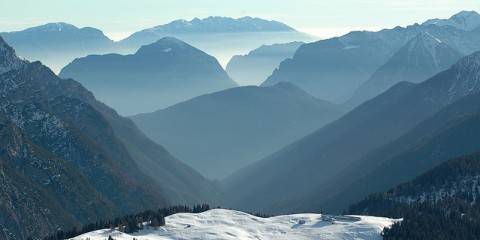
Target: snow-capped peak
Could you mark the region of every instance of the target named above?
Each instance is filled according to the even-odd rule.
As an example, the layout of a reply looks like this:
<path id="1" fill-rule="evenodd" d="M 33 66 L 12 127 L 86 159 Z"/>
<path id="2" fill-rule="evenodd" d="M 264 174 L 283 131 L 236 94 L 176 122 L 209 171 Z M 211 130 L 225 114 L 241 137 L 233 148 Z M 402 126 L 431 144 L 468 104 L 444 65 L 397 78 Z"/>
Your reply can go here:
<path id="1" fill-rule="evenodd" d="M 480 27 L 480 14 L 474 11 L 463 11 L 454 15 L 448 19 L 434 19 L 428 20 L 422 24 L 425 25 L 430 25 L 447 26 L 451 26 L 462 30 L 469 31 L 473 30 L 479 27 Z"/>

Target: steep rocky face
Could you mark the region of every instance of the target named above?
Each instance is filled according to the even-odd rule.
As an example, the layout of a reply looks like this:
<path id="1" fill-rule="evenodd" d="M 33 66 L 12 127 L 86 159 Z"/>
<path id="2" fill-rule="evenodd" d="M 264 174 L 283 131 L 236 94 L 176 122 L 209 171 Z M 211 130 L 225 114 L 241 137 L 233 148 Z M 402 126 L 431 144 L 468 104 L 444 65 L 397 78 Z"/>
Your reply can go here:
<path id="1" fill-rule="evenodd" d="M 147 139 L 135 126 L 132 122 L 119 116 L 116 112 L 96 100 L 92 94 L 75 81 L 60 79 L 46 67 L 37 62 L 31 63 L 25 62 L 16 69 L 0 74 L 0 130 L 2 134 L 0 153 L 0 166 L 2 185 L 0 211 L 0 223 L 5 234 L 0 235 L 0 239 L 25 239 L 29 236 L 43 236 L 51 233 L 59 228 L 66 229 L 86 223 L 148 208 L 154 208 L 171 204 L 206 202 L 215 197 L 211 184 L 197 173 L 174 158 L 163 148 Z"/>
<path id="2" fill-rule="evenodd" d="M 154 111 L 200 95 L 217 91 L 236 86 L 219 64 L 215 58 L 177 39 L 168 37 L 149 45 L 142 46 L 135 54 L 127 55 L 110 54 L 106 55 L 94 55 L 77 59 L 62 69 L 60 76 L 66 78 L 74 78 L 82 83 L 103 101 L 112 106 L 121 113 L 129 115 Z"/>
<path id="3" fill-rule="evenodd" d="M 451 47 L 427 32 L 421 33 L 411 40 L 397 52 L 364 83 L 356 91 L 352 98 L 346 104 L 350 107 L 354 107 L 378 95 L 397 83 L 402 81 L 406 81 L 416 83 L 426 80 L 436 74 L 448 68 L 460 59 L 462 55 Z"/>
<path id="4" fill-rule="evenodd" d="M 104 117 L 89 104 L 76 97 L 66 94 L 71 88 L 68 83 L 60 80 L 48 69 L 39 63 L 27 63 L 19 69 L 0 75 L 1 91 L 0 95 L 2 100 L 0 106 L 1 112 L 6 120 L 6 131 L 10 131 L 10 141 L 5 146 L 5 166 L 15 169 L 22 175 L 7 180 L 13 185 L 47 193 L 38 197 L 38 202 L 46 204 L 37 209 L 31 209 L 33 215 L 50 216 L 41 212 L 50 212 L 54 217 L 57 213 L 60 217 L 49 220 L 52 225 L 39 228 L 42 234 L 49 233 L 43 230 L 54 231 L 56 227 L 63 227 L 93 220 L 98 220 L 104 217 L 128 212 L 132 208 L 140 209 L 142 205 L 152 207 L 166 204 L 167 200 L 159 191 L 142 186 L 143 182 L 149 181 L 148 177 L 140 171 L 122 144 L 116 137 L 110 125 Z M 23 219 L 25 212 L 14 211 L 5 214 Z M 28 202 L 11 203 L 20 209 L 29 208 Z M 32 233 L 27 229 L 16 237 L 25 238 Z M 76 177 L 79 183 L 84 179 L 84 186 L 77 186 Z M 105 205 L 105 210 L 96 210 L 100 205 Z M 6 196 L 13 196 L 15 192 L 6 192 Z M 35 197 L 26 193 L 27 199 Z M 63 222 L 61 216 L 70 220 Z M 34 226 L 39 223 L 29 222 Z M 36 183 L 30 186 L 29 181 Z M 87 210 L 83 214 L 83 206 Z M 21 182 L 24 177 L 25 185 Z M 53 207 L 49 208 L 49 201 Z"/>
<path id="5" fill-rule="evenodd" d="M 18 69 L 23 63 L 23 61 L 17 57 L 15 52 L 13 48 L 11 48 L 0 36 L 0 74 L 2 74 L 11 70 Z"/>

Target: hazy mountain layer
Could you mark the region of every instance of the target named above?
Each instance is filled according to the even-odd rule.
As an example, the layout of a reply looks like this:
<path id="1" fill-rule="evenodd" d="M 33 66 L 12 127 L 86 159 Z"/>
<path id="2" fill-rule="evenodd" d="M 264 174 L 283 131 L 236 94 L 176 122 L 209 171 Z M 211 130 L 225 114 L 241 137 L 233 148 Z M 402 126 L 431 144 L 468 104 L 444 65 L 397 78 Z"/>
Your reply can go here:
<path id="1" fill-rule="evenodd" d="M 109 54 L 105 55 L 93 55 L 77 59 L 62 69 L 60 76 L 64 78 L 75 78 L 95 94 L 98 98 L 111 106 L 122 114 L 129 115 L 158 110 L 202 94 L 209 93 L 237 86 L 229 77 L 219 64 L 215 58 L 175 38 L 164 38 L 152 44 L 143 46 L 134 54 L 130 55 Z"/>
<path id="2" fill-rule="evenodd" d="M 208 177 L 213 178 L 222 178 L 254 161 L 262 158 L 282 147 L 306 135 L 339 117 L 341 113 L 337 106 L 317 99 L 289 83 L 283 83 L 270 87 L 239 87 L 201 96 L 152 113 L 138 115 L 133 117 L 136 124 L 150 137 L 167 148 L 175 155 Z"/>
<path id="3" fill-rule="evenodd" d="M 100 53 L 112 51 L 114 42 L 104 35 L 102 31 L 89 27 L 79 28 L 70 24 L 64 23 L 49 23 L 44 25 L 34 27 L 19 31 L 11 32 L 4 32 L 0 34 L 8 44 L 15 48 L 19 56 L 34 61 L 38 60 L 47 65 L 57 72 L 64 66 L 77 57 L 95 53 Z"/>
<path id="4" fill-rule="evenodd" d="M 477 93 L 480 89 L 480 53 L 476 53 L 462 59 L 449 69 L 418 85 L 411 83 L 400 83 L 379 96 L 359 106 L 338 120 L 273 154 L 267 158 L 244 169 L 231 176 L 226 182 L 228 189 L 233 189 L 229 193 L 230 199 L 233 206 L 256 210 L 270 209 L 280 211 L 293 203 L 295 198 L 302 198 L 322 189 L 329 189 L 332 179 L 339 175 L 343 169 L 358 162 L 362 156 L 375 149 L 398 138 L 412 129 L 421 122 L 430 117 L 442 108 L 465 96 Z M 309 201 L 321 202 L 323 199 L 316 198 Z M 326 195 L 321 197 L 330 197 Z"/>
<path id="5" fill-rule="evenodd" d="M 293 56 L 298 47 L 304 43 L 301 42 L 292 42 L 292 43 L 265 45 L 251 51 L 245 55 L 234 55 L 227 65 L 226 70 L 231 77 L 238 83 L 241 85 L 259 85 L 279 66 L 280 62 Z"/>

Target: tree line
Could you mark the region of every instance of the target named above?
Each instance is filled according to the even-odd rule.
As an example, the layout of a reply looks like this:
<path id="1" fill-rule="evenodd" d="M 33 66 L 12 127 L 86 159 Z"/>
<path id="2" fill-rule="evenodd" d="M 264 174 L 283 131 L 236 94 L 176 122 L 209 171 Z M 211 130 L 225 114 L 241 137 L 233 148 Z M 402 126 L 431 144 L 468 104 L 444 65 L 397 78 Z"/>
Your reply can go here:
<path id="1" fill-rule="evenodd" d="M 192 207 L 184 206 L 174 206 L 166 208 L 162 208 L 157 210 L 148 210 L 140 213 L 127 215 L 110 220 L 103 221 L 87 224 L 80 228 L 79 229 L 75 227 L 73 229 L 66 231 L 60 230 L 49 236 L 43 238 L 43 240 L 60 240 L 72 238 L 89 232 L 104 229 L 114 229 L 126 233 L 133 233 L 143 229 L 146 226 L 157 228 L 155 227 L 165 226 L 165 217 L 178 213 L 201 213 L 210 210 L 210 206 L 206 203 L 201 205 L 196 205 Z M 27 239 L 33 239 L 32 237 Z"/>

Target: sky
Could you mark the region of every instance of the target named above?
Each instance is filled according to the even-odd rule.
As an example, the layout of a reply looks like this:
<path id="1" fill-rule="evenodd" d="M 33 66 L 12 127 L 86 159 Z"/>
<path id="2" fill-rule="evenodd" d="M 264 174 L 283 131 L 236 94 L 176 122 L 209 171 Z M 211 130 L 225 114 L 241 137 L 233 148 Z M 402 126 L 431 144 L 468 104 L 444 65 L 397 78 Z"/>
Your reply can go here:
<path id="1" fill-rule="evenodd" d="M 474 10 L 480 12 L 480 0 L 333 0 L 215 0 L 0 0 L 0 32 L 18 30 L 50 22 L 67 22 L 80 27 L 90 26 L 101 29 L 106 35 L 115 40 L 119 40 L 136 31 L 157 25 L 164 24 L 176 19 L 185 19 L 189 20 L 195 17 L 222 16 L 234 17 L 251 16 L 281 21 L 297 29 L 322 38 L 337 36 L 353 30 L 376 30 L 398 26 L 404 26 L 434 18 L 446 18 L 462 10 Z"/>

